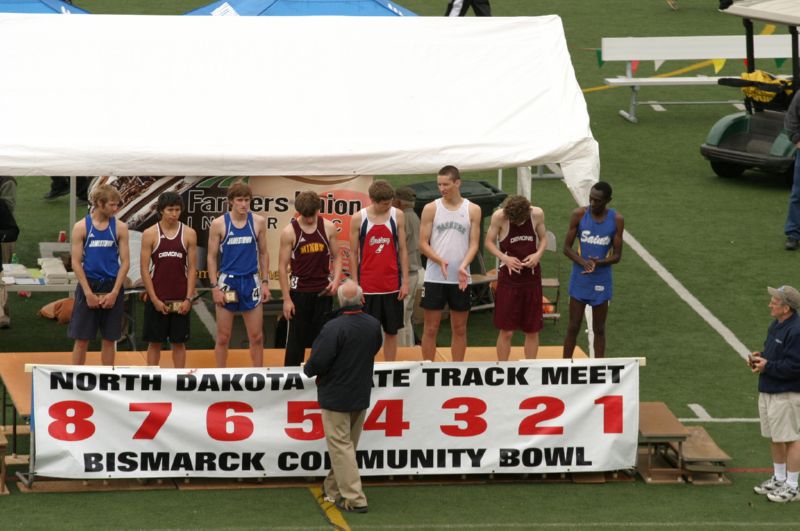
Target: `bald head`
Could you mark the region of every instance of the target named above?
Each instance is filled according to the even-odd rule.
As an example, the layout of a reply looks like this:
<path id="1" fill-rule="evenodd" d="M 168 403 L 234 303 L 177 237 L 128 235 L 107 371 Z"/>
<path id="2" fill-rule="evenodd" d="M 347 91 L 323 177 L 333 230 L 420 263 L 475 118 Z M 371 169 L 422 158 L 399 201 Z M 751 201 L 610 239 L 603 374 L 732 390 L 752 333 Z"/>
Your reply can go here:
<path id="1" fill-rule="evenodd" d="M 361 305 L 362 289 L 356 283 L 349 279 L 342 283 L 338 289 L 338 295 L 339 303 L 341 307 L 357 305 Z"/>

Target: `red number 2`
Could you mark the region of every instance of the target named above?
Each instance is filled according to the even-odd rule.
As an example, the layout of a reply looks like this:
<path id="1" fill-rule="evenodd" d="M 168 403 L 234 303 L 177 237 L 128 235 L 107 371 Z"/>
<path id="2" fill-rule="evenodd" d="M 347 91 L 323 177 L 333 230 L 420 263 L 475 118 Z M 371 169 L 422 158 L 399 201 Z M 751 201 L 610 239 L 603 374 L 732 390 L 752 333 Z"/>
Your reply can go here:
<path id="1" fill-rule="evenodd" d="M 530 415 L 521 421 L 518 430 L 518 435 L 558 435 L 563 434 L 563 426 L 557 426 L 539 427 L 539 423 L 557 418 L 564 412 L 565 408 L 564 402 L 557 398 L 545 396 L 527 398 L 520 405 L 520 409 L 538 409 L 541 404 L 545 406 L 543 410 Z"/>

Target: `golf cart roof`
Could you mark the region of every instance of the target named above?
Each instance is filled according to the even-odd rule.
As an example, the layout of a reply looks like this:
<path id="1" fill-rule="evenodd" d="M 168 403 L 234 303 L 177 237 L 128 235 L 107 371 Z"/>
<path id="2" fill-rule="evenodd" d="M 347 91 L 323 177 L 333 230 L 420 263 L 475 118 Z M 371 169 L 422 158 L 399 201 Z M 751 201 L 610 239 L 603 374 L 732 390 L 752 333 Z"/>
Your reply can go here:
<path id="1" fill-rule="evenodd" d="M 734 4 L 722 12 L 729 14 L 739 16 L 743 18 L 787 26 L 800 26 L 800 1 L 796 0 L 734 0 Z"/>

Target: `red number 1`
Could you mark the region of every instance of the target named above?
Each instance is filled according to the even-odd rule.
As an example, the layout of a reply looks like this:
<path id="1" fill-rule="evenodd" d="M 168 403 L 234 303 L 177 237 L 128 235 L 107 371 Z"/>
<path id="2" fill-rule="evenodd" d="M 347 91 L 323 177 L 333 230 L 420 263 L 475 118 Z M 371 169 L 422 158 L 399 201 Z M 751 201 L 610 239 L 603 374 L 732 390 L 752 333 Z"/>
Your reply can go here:
<path id="1" fill-rule="evenodd" d="M 593 403 L 603 405 L 604 414 L 603 418 L 604 426 L 604 433 L 623 433 L 623 413 L 622 409 L 623 403 L 623 397 L 620 395 L 612 395 L 599 398 Z"/>

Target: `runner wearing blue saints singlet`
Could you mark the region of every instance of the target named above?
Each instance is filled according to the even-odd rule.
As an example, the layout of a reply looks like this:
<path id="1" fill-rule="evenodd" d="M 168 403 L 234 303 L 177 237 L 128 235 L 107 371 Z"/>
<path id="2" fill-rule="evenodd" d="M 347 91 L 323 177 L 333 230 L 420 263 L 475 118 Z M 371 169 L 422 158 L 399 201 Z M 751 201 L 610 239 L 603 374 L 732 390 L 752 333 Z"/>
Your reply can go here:
<path id="1" fill-rule="evenodd" d="M 263 365 L 263 312 L 260 304 L 269 301 L 269 287 L 261 285 L 269 283 L 269 262 L 266 245 L 266 220 L 261 216 L 255 216 L 249 211 L 252 194 L 249 185 L 237 181 L 228 188 L 228 203 L 230 211 L 214 219 L 209 229 L 207 265 L 209 278 L 212 284 L 212 295 L 216 308 L 217 336 L 215 346 L 215 359 L 218 367 L 226 367 L 227 355 L 235 313 L 241 313 L 247 330 L 250 353 L 253 365 L 259 367 Z M 237 301 L 225 299 L 235 293 Z M 221 262 L 218 269 L 218 259 L 221 254 Z"/>
<path id="2" fill-rule="evenodd" d="M 612 282 L 611 265 L 618 263 L 621 257 L 624 220 L 618 212 L 607 207 L 612 198 L 612 189 L 608 183 L 598 182 L 591 188 L 588 207 L 581 207 L 573 211 L 564 244 L 564 253 L 574 262 L 569 287 L 570 300 L 569 315 L 569 323 L 564 343 L 564 358 L 571 358 L 574 350 L 586 305 L 592 306 L 592 325 L 594 333 L 594 345 L 595 357 L 601 358 L 605 356 L 605 324 L 608 308 L 608 302 L 612 295 Z M 576 239 L 579 241 L 577 250 L 573 248 Z"/>

